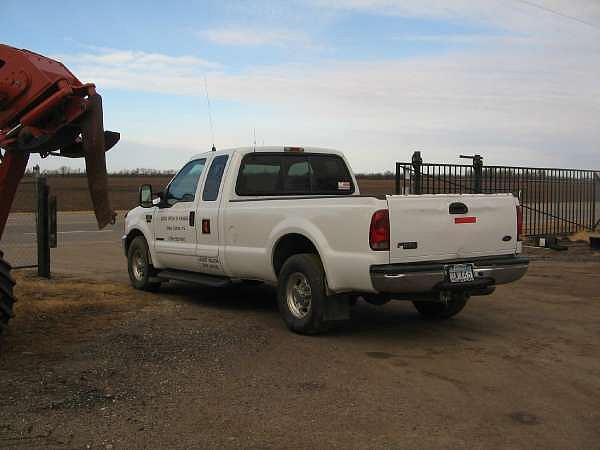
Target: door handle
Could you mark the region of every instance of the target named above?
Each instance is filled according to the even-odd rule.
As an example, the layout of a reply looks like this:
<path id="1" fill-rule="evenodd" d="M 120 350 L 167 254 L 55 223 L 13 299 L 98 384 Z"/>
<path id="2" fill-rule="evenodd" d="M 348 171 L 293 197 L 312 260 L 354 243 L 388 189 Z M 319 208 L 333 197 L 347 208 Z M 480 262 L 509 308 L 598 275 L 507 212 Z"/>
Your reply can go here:
<path id="1" fill-rule="evenodd" d="M 195 211 L 194 213 L 193 211 L 189 213 L 189 224 L 192 228 L 193 227 L 195 226 Z"/>

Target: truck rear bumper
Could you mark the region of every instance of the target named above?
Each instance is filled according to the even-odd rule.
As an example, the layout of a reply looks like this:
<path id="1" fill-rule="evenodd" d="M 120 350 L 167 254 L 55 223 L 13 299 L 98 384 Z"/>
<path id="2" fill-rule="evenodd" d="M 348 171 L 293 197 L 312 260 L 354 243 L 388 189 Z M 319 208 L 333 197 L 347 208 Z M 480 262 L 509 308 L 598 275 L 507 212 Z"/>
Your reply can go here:
<path id="1" fill-rule="evenodd" d="M 408 293 L 424 293 L 445 290 L 463 290 L 484 291 L 495 285 L 513 282 L 523 277 L 528 269 L 529 262 L 528 258 L 520 256 L 508 256 L 504 257 L 483 258 L 475 260 L 449 261 L 429 263 L 396 264 L 376 265 L 370 268 L 371 279 L 374 287 L 378 292 L 395 294 Z M 456 263 L 472 263 L 475 280 L 471 282 L 457 283 L 451 283 L 448 279 L 446 267 Z"/>

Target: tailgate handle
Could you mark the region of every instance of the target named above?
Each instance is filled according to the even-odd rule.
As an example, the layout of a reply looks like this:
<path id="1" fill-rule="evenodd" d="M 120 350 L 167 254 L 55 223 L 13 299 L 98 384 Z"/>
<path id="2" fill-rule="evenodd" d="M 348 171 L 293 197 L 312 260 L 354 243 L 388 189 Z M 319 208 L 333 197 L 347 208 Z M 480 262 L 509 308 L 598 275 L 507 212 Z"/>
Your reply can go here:
<path id="1" fill-rule="evenodd" d="M 459 202 L 455 202 L 450 204 L 449 209 L 449 214 L 467 214 L 468 212 L 468 207 L 463 203 Z"/>

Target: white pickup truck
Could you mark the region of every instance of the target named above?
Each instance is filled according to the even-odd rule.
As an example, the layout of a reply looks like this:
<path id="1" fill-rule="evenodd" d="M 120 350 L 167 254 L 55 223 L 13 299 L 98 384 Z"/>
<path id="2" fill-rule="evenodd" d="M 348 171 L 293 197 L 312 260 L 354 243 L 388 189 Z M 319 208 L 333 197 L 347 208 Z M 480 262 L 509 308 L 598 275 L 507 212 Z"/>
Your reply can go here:
<path id="1" fill-rule="evenodd" d="M 527 272 L 528 260 L 520 255 L 522 217 L 517 199 L 509 194 L 479 195 L 409 195 L 361 196 L 354 176 L 341 152 L 317 148 L 285 147 L 264 147 L 213 151 L 193 157 L 154 199 L 150 184 L 141 186 L 138 206 L 126 215 L 123 243 L 132 285 L 137 289 L 156 290 L 164 281 L 175 280 L 217 287 L 246 281 L 267 283 L 277 286 L 278 305 L 284 321 L 292 331 L 309 334 L 324 331 L 334 322 L 348 318 L 350 306 L 360 297 L 373 304 L 382 304 L 392 299 L 412 300 L 419 313 L 428 318 L 448 318 L 461 311 L 470 296 L 491 294 L 495 285 L 516 281 Z"/>

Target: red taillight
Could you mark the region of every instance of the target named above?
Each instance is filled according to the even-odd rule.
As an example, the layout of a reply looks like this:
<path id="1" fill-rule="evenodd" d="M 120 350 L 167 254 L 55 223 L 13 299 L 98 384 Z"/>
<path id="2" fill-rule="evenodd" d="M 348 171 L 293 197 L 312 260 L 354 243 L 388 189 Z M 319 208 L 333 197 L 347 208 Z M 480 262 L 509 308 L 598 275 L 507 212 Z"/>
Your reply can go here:
<path id="1" fill-rule="evenodd" d="M 517 239 L 518 241 L 522 241 L 523 228 L 523 211 L 522 206 L 517 205 L 516 207 L 517 225 Z"/>
<path id="2" fill-rule="evenodd" d="M 373 214 L 370 227 L 369 240 L 371 249 L 378 251 L 388 251 L 390 248 L 390 236 L 389 213 L 387 209 L 383 210 L 378 210 Z"/>

